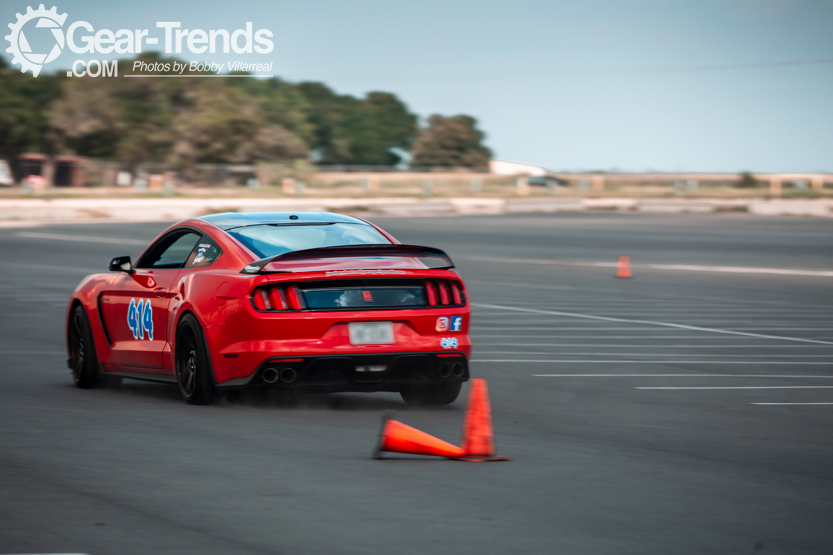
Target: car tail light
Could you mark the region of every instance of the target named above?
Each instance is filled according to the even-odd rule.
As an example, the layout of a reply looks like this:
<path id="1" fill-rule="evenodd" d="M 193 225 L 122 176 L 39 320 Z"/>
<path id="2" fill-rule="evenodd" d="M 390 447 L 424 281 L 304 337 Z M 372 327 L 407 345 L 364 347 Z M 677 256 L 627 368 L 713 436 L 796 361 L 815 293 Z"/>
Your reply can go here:
<path id="1" fill-rule="evenodd" d="M 282 311 L 291 309 L 290 305 L 287 301 L 287 294 L 282 287 L 278 286 L 267 287 L 257 288 L 251 295 L 253 306 L 260 311 Z"/>
<path id="2" fill-rule="evenodd" d="M 429 306 L 461 306 L 465 305 L 465 297 L 460 284 L 453 280 L 428 280 L 425 284 L 426 294 Z"/>
<path id="3" fill-rule="evenodd" d="M 264 289 L 257 289 L 252 295 L 252 302 L 256 309 L 263 311 L 272 310 L 267 291 Z"/>
<path id="4" fill-rule="evenodd" d="M 304 304 L 301 296 L 299 293 L 297 286 L 291 286 L 286 290 L 286 295 L 290 309 L 295 310 L 300 310 L 304 308 Z"/>
<path id="5" fill-rule="evenodd" d="M 268 290 L 268 296 L 273 310 L 287 310 L 287 305 L 282 288 L 278 287 L 275 287 Z"/>
<path id="6" fill-rule="evenodd" d="M 426 290 L 427 294 L 428 302 L 430 306 L 437 306 L 437 297 L 436 290 L 434 286 L 431 282 L 426 282 Z"/>
<path id="7" fill-rule="evenodd" d="M 260 286 L 251 293 L 251 302 L 255 309 L 262 312 L 294 311 L 395 309 L 463 306 L 467 303 L 461 282 L 450 279 L 430 279 L 425 281 L 409 280 L 395 281 L 389 280 L 379 283 L 363 283 L 358 287 L 353 282 L 343 283 L 334 280 L 325 282 L 306 282 L 302 284 L 277 284 Z"/>
<path id="8" fill-rule="evenodd" d="M 438 287 L 440 292 L 440 301 L 442 305 L 449 305 L 450 303 L 448 287 L 444 282 L 440 282 Z"/>
<path id="9" fill-rule="evenodd" d="M 462 301 L 462 295 L 460 287 L 456 283 L 452 285 L 452 291 L 453 301 L 455 305 L 459 305 L 463 304 Z"/>

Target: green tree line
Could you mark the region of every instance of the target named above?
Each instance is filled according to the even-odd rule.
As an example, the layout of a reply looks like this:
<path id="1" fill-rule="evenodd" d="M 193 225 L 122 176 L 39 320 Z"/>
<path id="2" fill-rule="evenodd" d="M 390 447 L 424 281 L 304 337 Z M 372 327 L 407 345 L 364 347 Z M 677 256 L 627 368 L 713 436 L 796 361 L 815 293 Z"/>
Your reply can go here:
<path id="1" fill-rule="evenodd" d="M 492 153 L 482 144 L 484 137 L 473 117 L 432 115 L 424 126 L 392 92 L 370 92 L 363 98 L 338 94 L 324 84 L 315 82 L 289 83 L 277 78 L 259 79 L 245 76 L 223 79 L 127 78 L 134 60 L 119 61 L 119 78 L 68 78 L 60 73 L 33 78 L 10 66 L 0 57 L 0 157 L 9 161 L 17 174 L 16 157 L 25 152 L 39 152 L 50 156 L 70 154 L 115 161 L 131 172 L 142 162 L 167 162 L 186 172 L 198 163 L 290 162 L 311 157 L 321 164 L 370 165 L 393 165 L 401 162 L 396 152 L 411 152 L 414 166 L 486 166 Z M 138 58 L 150 63 L 162 59 L 150 52 Z"/>

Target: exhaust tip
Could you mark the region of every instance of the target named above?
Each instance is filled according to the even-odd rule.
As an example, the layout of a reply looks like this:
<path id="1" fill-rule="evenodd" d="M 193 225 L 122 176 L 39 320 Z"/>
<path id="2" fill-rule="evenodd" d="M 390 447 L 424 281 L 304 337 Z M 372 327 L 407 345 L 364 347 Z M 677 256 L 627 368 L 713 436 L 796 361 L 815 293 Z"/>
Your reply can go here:
<path id="1" fill-rule="evenodd" d="M 451 365 L 446 363 L 442 363 L 438 369 L 438 373 L 439 377 L 444 379 L 450 377 L 452 372 Z"/>
<path id="2" fill-rule="evenodd" d="M 264 382 L 270 384 L 274 384 L 279 379 L 279 375 L 278 371 L 274 368 L 269 367 L 265 369 L 262 373 L 262 378 Z"/>
<path id="3" fill-rule="evenodd" d="M 451 367 L 451 372 L 454 377 L 463 377 L 465 373 L 465 369 L 462 363 L 454 363 Z"/>
<path id="4" fill-rule="evenodd" d="M 280 378 L 283 383 L 291 384 L 295 382 L 298 376 L 297 371 L 290 367 L 286 367 L 281 370 L 280 374 Z"/>

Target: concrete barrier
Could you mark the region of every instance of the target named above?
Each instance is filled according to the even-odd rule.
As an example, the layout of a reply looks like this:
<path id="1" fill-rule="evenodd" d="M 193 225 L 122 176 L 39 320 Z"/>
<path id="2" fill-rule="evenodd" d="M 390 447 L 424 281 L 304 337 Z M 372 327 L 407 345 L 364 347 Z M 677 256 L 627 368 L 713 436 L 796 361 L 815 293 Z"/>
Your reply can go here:
<path id="1" fill-rule="evenodd" d="M 833 215 L 833 201 L 821 200 L 810 201 L 798 200 L 768 200 L 770 201 L 752 202 L 747 205 L 747 210 L 750 214 L 765 215 L 815 216 L 820 217 Z"/>
<path id="2" fill-rule="evenodd" d="M 438 215 L 577 212 L 591 210 L 635 211 L 649 213 L 706 213 L 732 211 L 769 216 L 779 215 L 825 217 L 833 217 L 833 199 L 798 200 L 730 199 L 648 199 L 563 197 L 559 198 L 451 198 L 447 199 L 383 198 L 364 199 L 358 198 L 290 199 L 236 198 L 200 199 L 186 198 L 126 199 L 18 199 L 0 200 L 0 224 L 11 225 L 17 222 L 93 220 L 142 221 L 168 221 L 227 211 L 332 210 L 355 213 L 382 214 L 401 216 L 434 214 Z"/>
<path id="3" fill-rule="evenodd" d="M 586 208 L 582 198 L 570 198 L 548 199 L 537 198 L 531 199 L 516 200 L 510 199 L 506 201 L 505 211 L 509 213 L 525 213 L 548 212 L 569 212 L 584 211 Z"/>
<path id="4" fill-rule="evenodd" d="M 640 200 L 635 207 L 637 212 L 652 213 L 710 213 L 715 211 L 714 205 L 708 202 L 701 201 L 661 200 Z"/>

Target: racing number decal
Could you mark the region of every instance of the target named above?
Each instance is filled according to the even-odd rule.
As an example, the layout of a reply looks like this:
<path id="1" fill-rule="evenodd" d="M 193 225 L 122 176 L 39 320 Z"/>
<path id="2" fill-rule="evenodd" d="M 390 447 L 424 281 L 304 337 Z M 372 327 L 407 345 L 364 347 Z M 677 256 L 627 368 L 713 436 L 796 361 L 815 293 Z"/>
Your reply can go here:
<path id="1" fill-rule="evenodd" d="M 443 349 L 448 349 L 458 348 L 458 341 L 456 337 L 451 337 L 449 338 L 442 338 L 440 343 Z"/>
<path id="2" fill-rule="evenodd" d="M 137 311 L 135 299 L 132 298 L 129 304 L 127 315 L 127 321 L 129 329 L 133 332 L 134 339 L 138 339 L 138 332 L 140 325 L 137 318 Z"/>
<path id="3" fill-rule="evenodd" d="M 131 298 L 127 314 L 127 320 L 128 326 L 132 333 L 134 338 L 143 340 L 146 331 L 149 340 L 153 341 L 153 331 L 152 308 L 150 299 L 143 301 L 141 298 L 137 303 L 134 298 Z"/>
<path id="4" fill-rule="evenodd" d="M 153 331 L 152 308 L 150 299 L 146 299 L 144 304 L 144 308 L 142 322 L 142 328 L 146 331 L 148 336 L 148 340 L 153 341 Z"/>

